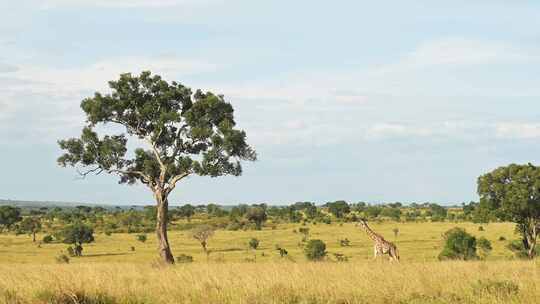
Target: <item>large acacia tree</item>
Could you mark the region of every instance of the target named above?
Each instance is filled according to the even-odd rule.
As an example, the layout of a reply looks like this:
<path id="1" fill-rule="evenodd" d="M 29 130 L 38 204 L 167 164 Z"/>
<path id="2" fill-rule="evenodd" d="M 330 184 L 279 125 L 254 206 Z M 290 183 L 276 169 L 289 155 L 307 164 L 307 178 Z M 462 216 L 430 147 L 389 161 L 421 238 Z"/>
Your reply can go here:
<path id="1" fill-rule="evenodd" d="M 522 165 L 512 164 L 508 166 L 498 168 L 491 172 L 479 177 L 478 182 L 478 193 L 480 196 L 480 208 L 503 220 L 508 220 L 517 223 L 517 230 L 522 235 L 524 247 L 527 251 L 529 258 L 533 258 L 535 255 L 537 240 L 540 233 L 540 168 L 531 164 Z"/>
<path id="2" fill-rule="evenodd" d="M 191 89 L 176 82 L 169 83 L 158 76 L 145 71 L 138 76 L 123 73 L 118 80 L 109 82 L 111 92 L 107 94 L 95 93 L 93 97 L 82 100 L 81 107 L 86 114 L 87 124 L 83 129 L 81 137 L 58 141 L 65 153 L 58 160 L 59 165 L 76 167 L 81 175 L 107 173 L 119 175 L 120 183 L 132 184 L 139 182 L 145 185 L 152 191 L 157 207 L 157 217 L 156 230 L 161 258 L 168 263 L 174 263 L 167 236 L 168 197 L 179 181 L 191 175 L 209 176 L 214 177 L 225 175 L 239 176 L 242 172 L 241 160 L 256 160 L 256 152 L 247 144 L 245 131 L 236 129 L 232 105 L 225 101 L 223 96 L 197 90 L 194 94 Z M 120 133 L 99 135 L 96 129 L 98 125 L 100 130 L 123 131 Z M 139 147 L 128 152 L 128 139 L 130 139 L 129 147 Z"/>

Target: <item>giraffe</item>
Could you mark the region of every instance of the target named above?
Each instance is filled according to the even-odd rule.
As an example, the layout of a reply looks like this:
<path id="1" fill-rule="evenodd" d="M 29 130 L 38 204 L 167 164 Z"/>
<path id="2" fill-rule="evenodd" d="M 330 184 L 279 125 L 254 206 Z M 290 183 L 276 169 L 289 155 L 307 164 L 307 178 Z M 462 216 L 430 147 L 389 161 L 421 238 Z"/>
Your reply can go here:
<path id="1" fill-rule="evenodd" d="M 362 219 L 359 220 L 361 227 L 365 230 L 367 234 L 374 242 L 374 260 L 380 255 L 388 254 L 391 260 L 399 261 L 399 254 L 396 245 L 386 240 L 380 235 L 376 233 L 368 226 L 366 221 Z"/>

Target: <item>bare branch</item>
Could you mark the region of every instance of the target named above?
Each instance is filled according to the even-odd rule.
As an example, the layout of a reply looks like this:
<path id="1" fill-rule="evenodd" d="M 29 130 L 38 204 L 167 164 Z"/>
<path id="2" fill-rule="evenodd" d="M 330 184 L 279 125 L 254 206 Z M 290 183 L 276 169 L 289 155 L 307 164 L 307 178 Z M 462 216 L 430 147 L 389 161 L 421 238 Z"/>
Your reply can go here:
<path id="1" fill-rule="evenodd" d="M 188 172 L 187 172 L 177 175 L 170 180 L 168 184 L 169 184 L 167 190 L 166 188 L 167 193 L 170 193 L 175 187 L 177 182 L 186 177 L 191 173 Z"/>

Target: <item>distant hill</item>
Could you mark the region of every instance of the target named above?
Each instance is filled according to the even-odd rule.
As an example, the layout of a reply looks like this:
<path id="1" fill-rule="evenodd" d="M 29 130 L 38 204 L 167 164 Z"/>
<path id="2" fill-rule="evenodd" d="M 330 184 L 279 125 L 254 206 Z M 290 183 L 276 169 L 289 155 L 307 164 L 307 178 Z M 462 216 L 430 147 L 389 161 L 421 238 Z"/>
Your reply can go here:
<path id="1" fill-rule="evenodd" d="M 89 203 L 73 202 L 51 201 L 32 201 L 12 200 L 0 199 L 0 206 L 4 205 L 8 205 L 28 209 L 38 209 L 43 207 L 47 207 L 49 208 L 53 207 L 70 208 L 74 208 L 77 206 L 87 206 L 91 207 L 100 206 L 109 209 L 116 208 L 118 207 L 124 209 L 134 208 L 135 209 L 143 208 L 145 206 L 141 204 L 133 205 L 115 205 L 107 204 Z"/>

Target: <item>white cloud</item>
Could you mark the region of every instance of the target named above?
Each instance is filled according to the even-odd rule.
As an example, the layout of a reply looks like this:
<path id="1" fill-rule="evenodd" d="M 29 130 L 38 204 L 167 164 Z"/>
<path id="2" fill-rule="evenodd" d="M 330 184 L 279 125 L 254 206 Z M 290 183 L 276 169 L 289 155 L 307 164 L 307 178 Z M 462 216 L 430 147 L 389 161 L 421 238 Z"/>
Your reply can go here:
<path id="1" fill-rule="evenodd" d="M 535 52 L 501 42 L 476 40 L 460 38 L 447 38 L 427 42 L 420 45 L 414 50 L 408 54 L 396 65 L 391 65 L 387 67 L 392 69 L 399 68 L 411 69 L 412 68 L 422 68 L 432 66 L 458 66 L 469 65 L 492 64 L 519 63 L 530 62 L 531 60 L 538 61 L 540 58 Z"/>
<path id="2" fill-rule="evenodd" d="M 501 138 L 510 139 L 535 139 L 540 138 L 540 123 L 532 123 L 510 122 L 508 123 L 498 123 L 495 127 L 496 131 L 496 135 Z"/>
<path id="3" fill-rule="evenodd" d="M 36 92 L 41 92 L 53 94 L 60 96 L 73 96 L 89 90 L 95 91 L 107 88 L 107 81 L 118 78 L 121 73 L 130 73 L 137 74 L 144 70 L 149 70 L 166 78 L 170 77 L 174 79 L 178 76 L 183 76 L 206 72 L 207 73 L 215 71 L 220 66 L 210 63 L 197 60 L 185 60 L 174 57 L 164 57 L 131 57 L 113 58 L 95 63 L 87 66 L 66 68 L 58 68 L 47 66 L 33 66 L 35 65 L 22 66 L 13 74 L 20 79 L 26 81 L 33 82 L 31 89 Z"/>

